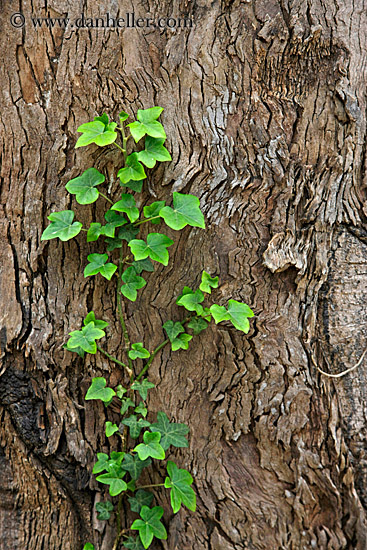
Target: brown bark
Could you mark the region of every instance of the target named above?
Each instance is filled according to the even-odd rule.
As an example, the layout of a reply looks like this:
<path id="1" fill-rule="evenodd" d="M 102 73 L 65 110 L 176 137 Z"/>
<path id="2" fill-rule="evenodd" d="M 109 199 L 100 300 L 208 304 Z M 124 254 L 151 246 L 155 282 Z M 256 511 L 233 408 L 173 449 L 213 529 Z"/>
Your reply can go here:
<path id="1" fill-rule="evenodd" d="M 154 2 L 83 2 L 85 15 L 128 13 L 193 17 L 195 27 L 172 30 L 33 29 L 31 15 L 81 17 L 81 8 L 72 2 L 29 3 L 2 3 L 1 64 L 1 262 L 0 307 L 2 361 L 0 383 L 0 549 L 79 550 L 87 540 L 94 540 L 97 549 L 110 550 L 113 527 L 97 522 L 92 508 L 103 490 L 90 475 L 96 452 L 109 447 L 103 436 L 104 409 L 83 400 L 92 376 L 103 375 L 116 384 L 123 375 L 103 358 L 76 359 L 61 348 L 67 333 L 80 327 L 82 317 L 91 309 L 111 323 L 108 335 L 110 352 L 119 353 L 121 337 L 115 317 L 115 289 L 95 278 L 82 278 L 87 254 L 97 249 L 80 237 L 66 243 L 39 241 L 48 213 L 72 206 L 83 223 L 101 214 L 100 207 L 74 205 L 63 186 L 91 165 L 100 169 L 113 181 L 120 163 L 118 151 L 96 149 L 74 150 L 78 125 L 105 111 L 116 118 L 122 108 L 134 114 L 137 109 L 161 104 L 173 162 L 151 173 L 141 204 L 152 196 L 167 199 L 173 190 L 197 194 L 206 217 L 207 231 L 186 228 L 182 233 L 168 232 L 175 240 L 169 268 L 158 267 L 135 303 L 126 306 L 133 341 L 145 341 L 152 348 L 163 339 L 162 322 L 182 315 L 174 301 L 184 284 L 197 285 L 202 269 L 220 274 L 220 286 L 213 298 L 221 304 L 232 298 L 247 302 L 257 314 L 248 337 L 225 325 L 214 326 L 190 343 L 190 353 L 164 351 L 154 360 L 149 377 L 156 385 L 149 406 L 190 425 L 190 449 L 176 452 L 176 462 L 194 473 L 199 507 L 195 514 L 183 511 L 172 517 L 165 493 L 160 494 L 169 536 L 153 548 L 209 550 L 272 549 L 367 549 L 367 509 L 366 378 L 364 365 L 340 379 L 325 378 L 314 366 L 336 374 L 356 363 L 366 347 L 366 249 L 365 156 L 366 144 L 366 11 L 361 2 L 322 0 L 303 2 L 272 1 Z M 23 30 L 11 27 L 9 20 L 14 11 L 23 11 L 27 23 Z"/>

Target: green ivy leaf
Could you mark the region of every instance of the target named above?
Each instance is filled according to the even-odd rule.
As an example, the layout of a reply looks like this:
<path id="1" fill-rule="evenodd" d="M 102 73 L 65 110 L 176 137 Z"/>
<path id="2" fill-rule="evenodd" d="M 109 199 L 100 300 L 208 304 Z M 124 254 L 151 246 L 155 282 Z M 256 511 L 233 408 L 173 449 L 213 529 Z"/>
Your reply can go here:
<path id="1" fill-rule="evenodd" d="M 93 544 L 88 542 L 88 543 L 85 544 L 83 548 L 83 550 L 95 550 L 95 548 Z"/>
<path id="2" fill-rule="evenodd" d="M 203 312 L 203 308 L 200 304 L 204 301 L 204 294 L 199 289 L 194 292 L 187 293 L 176 300 L 176 304 L 180 305 L 184 307 L 189 311 L 195 311 L 199 316 Z"/>
<path id="3" fill-rule="evenodd" d="M 146 176 L 143 165 L 139 161 L 138 157 L 138 153 L 132 153 L 127 157 L 126 162 L 126 166 L 120 169 L 117 175 L 119 177 L 122 184 L 127 184 L 130 180 L 137 181 L 144 180 Z"/>
<path id="4" fill-rule="evenodd" d="M 99 254 L 95 253 L 87 256 L 89 263 L 86 267 L 84 271 L 84 277 L 95 275 L 99 273 L 104 277 L 110 281 L 117 268 L 116 264 L 110 263 L 106 263 L 108 259 L 108 254 Z"/>
<path id="5" fill-rule="evenodd" d="M 96 222 L 92 222 L 88 230 L 87 235 L 87 242 L 93 242 L 97 240 L 102 233 L 102 226 L 100 223 Z"/>
<path id="6" fill-rule="evenodd" d="M 234 300 L 229 300 L 228 305 L 228 311 L 224 306 L 220 306 L 216 304 L 214 304 L 210 307 L 210 311 L 213 316 L 217 325 L 220 321 L 229 320 L 237 330 L 241 330 L 245 333 L 249 333 L 250 325 L 248 319 L 254 316 L 253 312 L 248 305 Z"/>
<path id="7" fill-rule="evenodd" d="M 113 143 L 117 139 L 117 134 L 114 130 L 116 126 L 116 123 L 111 123 L 110 125 L 106 125 L 99 119 L 92 122 L 86 123 L 78 127 L 77 131 L 82 133 L 83 135 L 79 137 L 75 146 L 77 148 L 88 145 L 94 143 L 99 146 L 105 146 Z"/>
<path id="8" fill-rule="evenodd" d="M 205 228 L 205 224 L 204 217 L 200 209 L 200 201 L 196 196 L 187 194 L 181 194 L 177 192 L 173 192 L 173 208 L 166 206 L 160 211 L 160 215 L 168 226 L 175 230 L 179 230 L 188 225 L 195 227 Z"/>
<path id="9" fill-rule="evenodd" d="M 199 289 L 203 292 L 211 294 L 211 288 L 217 288 L 218 286 L 219 277 L 218 276 L 213 278 L 204 270 L 202 274 L 202 278 L 201 283 L 199 287 Z"/>
<path id="10" fill-rule="evenodd" d="M 131 529 L 139 531 L 139 535 L 145 549 L 147 549 L 151 543 L 154 536 L 160 539 L 167 539 L 167 533 L 165 527 L 160 521 L 160 519 L 163 515 L 163 507 L 157 506 L 151 509 L 147 506 L 143 506 L 140 511 L 140 515 L 142 519 L 138 519 L 133 522 Z"/>
<path id="11" fill-rule="evenodd" d="M 142 506 L 146 506 L 149 507 L 152 503 L 154 497 L 152 493 L 151 492 L 140 489 L 135 493 L 134 497 L 128 498 L 129 504 L 130 502 L 131 511 L 138 513 L 140 513 Z"/>
<path id="12" fill-rule="evenodd" d="M 148 416 L 147 415 L 147 408 L 145 407 L 143 402 L 142 402 L 134 409 L 135 413 L 140 414 L 144 417 Z"/>
<path id="13" fill-rule="evenodd" d="M 132 266 L 135 270 L 137 274 L 139 274 L 143 271 L 152 272 L 154 271 L 154 267 L 150 259 L 146 258 L 147 259 L 132 262 Z"/>
<path id="14" fill-rule="evenodd" d="M 93 400 L 98 399 L 104 402 L 110 402 L 113 397 L 115 396 L 115 392 L 112 388 L 106 387 L 106 379 L 103 377 L 97 377 L 92 379 L 92 383 L 85 396 L 85 400 Z"/>
<path id="15" fill-rule="evenodd" d="M 43 232 L 41 237 L 41 241 L 46 240 L 50 240 L 54 238 L 58 238 L 62 241 L 67 241 L 79 234 L 82 228 L 82 223 L 78 222 L 73 222 L 74 216 L 74 212 L 70 210 L 63 211 L 51 213 L 48 217 L 51 223 Z"/>
<path id="16" fill-rule="evenodd" d="M 126 390 L 128 389 L 124 388 L 121 384 L 117 386 L 116 390 L 116 394 L 119 399 L 122 399 L 124 394 L 128 391 Z"/>
<path id="17" fill-rule="evenodd" d="M 131 536 L 126 539 L 126 540 L 122 542 L 124 548 L 126 548 L 130 550 L 144 550 L 144 548 L 139 538 L 136 538 Z"/>
<path id="18" fill-rule="evenodd" d="M 174 513 L 177 513 L 183 504 L 192 511 L 196 511 L 196 494 L 190 486 L 193 482 L 193 478 L 187 470 L 183 469 L 179 469 L 175 463 L 168 461 L 167 466 L 168 477 L 165 480 L 165 487 L 171 489 L 171 505 Z"/>
<path id="19" fill-rule="evenodd" d="M 152 137 L 157 138 L 161 138 L 165 139 L 166 135 L 163 126 L 157 120 L 163 110 L 161 107 L 154 107 L 149 109 L 143 110 L 138 110 L 137 117 L 137 121 L 129 124 L 128 126 L 133 137 L 137 143 L 143 136 L 147 134 Z"/>
<path id="20" fill-rule="evenodd" d="M 160 444 L 164 450 L 168 449 L 170 445 L 177 447 L 188 447 L 188 442 L 185 436 L 189 431 L 189 427 L 185 424 L 181 423 L 170 422 L 167 416 L 163 411 L 159 411 L 157 415 L 157 422 L 151 425 L 149 429 L 153 432 L 159 432 L 161 436 Z"/>
<path id="21" fill-rule="evenodd" d="M 109 460 L 109 456 L 107 454 L 103 453 L 97 453 L 97 461 L 94 465 L 93 470 L 93 474 L 101 473 L 102 472 L 108 469 Z"/>
<path id="22" fill-rule="evenodd" d="M 154 384 L 150 382 L 146 379 L 145 379 L 141 381 L 143 382 L 136 381 L 132 384 L 131 388 L 134 390 L 138 391 L 141 397 L 144 401 L 148 398 L 147 397 L 148 390 L 154 388 L 155 386 Z"/>
<path id="23" fill-rule="evenodd" d="M 102 474 L 96 477 L 96 480 L 104 484 L 109 485 L 109 492 L 111 496 L 116 496 L 122 492 L 127 490 L 127 485 L 125 481 L 121 477 L 127 473 L 116 466 L 115 470 L 110 469 L 110 471 L 104 474 Z"/>
<path id="24" fill-rule="evenodd" d="M 86 327 L 89 323 L 94 322 L 94 326 L 99 329 L 103 329 L 110 325 L 106 322 L 102 320 L 96 320 L 95 315 L 93 311 L 92 311 L 88 313 L 83 322 L 83 323 Z"/>
<path id="25" fill-rule="evenodd" d="M 128 357 L 129 355 L 130 359 L 134 360 L 138 358 L 149 358 L 150 354 L 148 350 L 144 348 L 142 343 L 134 343 L 136 344 L 132 344 L 132 348 L 133 349 L 128 352 Z"/>
<path id="26" fill-rule="evenodd" d="M 107 502 L 100 502 L 96 503 L 96 509 L 98 513 L 97 516 L 98 520 L 102 521 L 106 521 L 110 519 L 111 513 L 114 509 L 114 508 L 113 504 L 109 501 L 105 501 Z"/>
<path id="27" fill-rule="evenodd" d="M 165 206 L 165 201 L 156 201 L 151 204 L 144 207 L 143 209 L 143 213 L 145 218 L 151 218 L 158 217 L 161 209 Z M 158 224 L 162 221 L 161 220 L 160 218 L 151 220 L 152 225 L 153 224 Z"/>
<path id="28" fill-rule="evenodd" d="M 180 322 L 175 322 L 175 323 L 171 320 L 170 320 L 165 323 L 164 323 L 163 327 L 165 330 L 171 343 L 174 341 L 179 334 L 184 332 L 185 330 L 183 326 Z"/>
<path id="29" fill-rule="evenodd" d="M 95 187 L 105 181 L 105 176 L 100 173 L 96 168 L 90 168 L 84 171 L 82 175 L 70 180 L 66 185 L 66 188 L 69 193 L 76 195 L 76 201 L 80 204 L 90 204 L 96 201 L 99 196 L 99 191 Z"/>
<path id="30" fill-rule="evenodd" d="M 136 453 L 137 452 L 140 460 L 144 460 L 149 457 L 160 459 L 165 459 L 165 452 L 163 448 L 160 444 L 161 434 L 158 432 L 151 433 L 147 431 L 143 433 L 143 441 L 145 442 L 138 445 L 133 449 Z"/>
<path id="31" fill-rule="evenodd" d="M 116 424 L 112 424 L 112 422 L 108 421 L 107 420 L 105 427 L 105 432 L 107 437 L 111 437 L 114 433 L 118 432 L 119 430 L 118 426 Z"/>
<path id="32" fill-rule="evenodd" d="M 143 185 L 143 180 L 138 180 L 136 181 L 132 180 L 127 181 L 129 182 L 123 183 L 120 181 L 121 186 L 127 187 L 135 192 L 141 193 Z"/>
<path id="33" fill-rule="evenodd" d="M 193 338 L 192 335 L 187 334 L 185 333 L 186 334 L 181 334 L 176 338 L 172 341 L 171 346 L 172 351 L 176 351 L 180 349 L 188 349 L 189 341 Z"/>
<path id="34" fill-rule="evenodd" d="M 202 318 L 194 317 L 188 324 L 187 326 L 193 330 L 195 336 L 199 334 L 208 327 L 208 323 Z"/>
<path id="35" fill-rule="evenodd" d="M 135 405 L 135 403 L 129 398 L 126 398 L 122 399 L 122 406 L 120 411 L 122 416 L 123 415 L 124 415 L 130 407 L 134 407 Z"/>
<path id="36" fill-rule="evenodd" d="M 131 301 L 136 301 L 137 295 L 137 290 L 140 289 L 146 285 L 146 281 L 141 277 L 137 275 L 135 269 L 132 267 L 128 267 L 124 272 L 122 276 L 122 280 L 125 284 L 121 288 L 121 293 L 127 298 Z"/>
<path id="37" fill-rule="evenodd" d="M 67 341 L 67 348 L 72 350 L 79 347 L 83 350 L 88 353 L 95 354 L 97 350 L 95 341 L 105 336 L 105 332 L 99 328 L 95 327 L 94 322 L 90 322 L 80 331 L 73 331 L 68 334 L 72 337 Z"/>
<path id="38" fill-rule="evenodd" d="M 134 198 L 131 194 L 121 194 L 121 200 L 114 204 L 110 209 L 113 210 L 126 213 L 131 223 L 135 222 L 139 217 L 139 211 L 136 206 L 136 202 Z"/>
<path id="39" fill-rule="evenodd" d="M 147 237 L 147 244 L 142 240 L 131 240 L 128 244 L 134 256 L 134 260 L 141 260 L 146 258 L 149 256 L 151 259 L 168 266 L 169 255 L 167 249 L 174 242 L 164 234 L 156 233 L 150 233 Z"/>
<path id="40" fill-rule="evenodd" d="M 150 458 L 142 461 L 137 455 L 126 454 L 122 463 L 121 467 L 128 472 L 133 480 L 137 480 L 140 476 L 144 468 L 148 467 L 152 463 Z"/>
<path id="41" fill-rule="evenodd" d="M 148 135 L 145 141 L 145 149 L 138 153 L 138 159 L 149 168 L 153 168 L 156 164 L 157 161 L 161 162 L 168 161 L 172 160 L 171 156 L 167 149 L 163 145 L 165 138 L 155 138 Z"/>
<path id="42" fill-rule="evenodd" d="M 138 438 L 142 429 L 146 427 L 150 426 L 150 422 L 141 418 L 138 420 L 136 415 L 131 415 L 131 416 L 121 421 L 122 424 L 128 426 L 129 428 L 130 437 L 134 439 Z"/>
<path id="43" fill-rule="evenodd" d="M 99 121 L 103 123 L 105 127 L 108 126 L 109 122 L 109 118 L 107 114 L 105 113 L 102 114 L 102 115 L 95 117 L 94 116 L 94 121 Z"/>

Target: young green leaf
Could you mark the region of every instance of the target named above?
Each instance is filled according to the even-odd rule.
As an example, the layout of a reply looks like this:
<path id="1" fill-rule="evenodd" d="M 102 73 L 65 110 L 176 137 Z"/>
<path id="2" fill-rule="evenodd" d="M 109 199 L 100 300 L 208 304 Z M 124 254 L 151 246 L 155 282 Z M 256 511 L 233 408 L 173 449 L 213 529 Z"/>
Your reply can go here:
<path id="1" fill-rule="evenodd" d="M 200 201 L 196 196 L 187 194 L 181 194 L 177 192 L 173 192 L 173 208 L 166 206 L 160 211 L 160 215 L 164 220 L 167 225 L 175 230 L 179 230 L 188 225 L 196 227 L 205 228 L 205 224 L 204 217 L 200 209 Z"/>
<path id="2" fill-rule="evenodd" d="M 116 424 L 112 424 L 112 422 L 108 421 L 107 420 L 105 428 L 105 432 L 107 437 L 111 437 L 114 433 L 118 432 L 119 430 L 118 426 Z"/>
<path id="3" fill-rule="evenodd" d="M 138 110 L 137 117 L 137 121 L 129 124 L 128 126 L 133 137 L 137 143 L 143 136 L 147 134 L 152 137 L 157 138 L 161 138 L 165 139 L 166 135 L 163 126 L 157 120 L 163 110 L 161 107 L 154 107 L 149 109 L 143 110 Z"/>
<path id="4" fill-rule="evenodd" d="M 102 114 L 102 115 L 95 117 L 94 116 L 94 121 L 99 121 L 103 123 L 105 127 L 108 126 L 109 122 L 109 118 L 107 114 L 105 113 Z"/>
<path id="5" fill-rule="evenodd" d="M 212 277 L 204 270 L 202 274 L 202 278 L 201 283 L 199 287 L 199 289 L 203 292 L 211 294 L 211 288 L 217 288 L 218 286 L 219 277 Z"/>
<path id="6" fill-rule="evenodd" d="M 74 216 L 74 212 L 70 210 L 63 211 L 51 213 L 48 217 L 51 223 L 43 232 L 41 237 L 41 241 L 46 240 L 50 240 L 54 238 L 58 238 L 62 241 L 67 241 L 79 234 L 82 228 L 82 223 L 78 222 L 73 222 Z"/>
<path id="7" fill-rule="evenodd" d="M 144 550 L 144 546 L 142 544 L 140 540 L 140 538 L 136 538 L 131 536 L 122 542 L 124 548 L 126 548 L 129 550 Z"/>
<path id="8" fill-rule="evenodd" d="M 142 402 L 134 409 L 135 413 L 140 414 L 145 418 L 147 415 L 147 408 L 145 407 L 143 402 Z"/>
<path id="9" fill-rule="evenodd" d="M 140 513 L 142 506 L 146 506 L 150 507 L 154 498 L 152 493 L 151 492 L 140 489 L 135 493 L 134 497 L 128 498 L 129 504 L 130 502 L 131 511 L 138 513 Z"/>
<path id="10" fill-rule="evenodd" d="M 184 333 L 186 334 L 181 334 L 171 342 L 171 347 L 172 351 L 176 351 L 180 349 L 188 349 L 189 342 L 193 337 L 194 336 Z"/>
<path id="11" fill-rule="evenodd" d="M 66 188 L 69 193 L 76 195 L 76 201 L 80 204 L 90 204 L 96 201 L 99 196 L 99 191 L 95 187 L 105 181 L 105 176 L 100 173 L 96 168 L 90 168 L 84 171 L 82 175 L 70 180 L 66 185 Z"/>
<path id="12" fill-rule="evenodd" d="M 184 307 L 189 311 L 195 311 L 199 316 L 203 312 L 203 308 L 200 304 L 204 301 L 204 295 L 199 288 L 194 292 L 188 293 L 180 297 L 176 300 L 176 304 L 180 305 Z"/>
<path id="13" fill-rule="evenodd" d="M 173 241 L 164 234 L 156 233 L 150 233 L 147 237 L 147 244 L 142 240 L 135 239 L 129 242 L 128 244 L 134 256 L 134 260 L 141 260 L 147 258 L 148 256 L 153 260 L 163 264 L 164 266 L 168 265 L 169 256 L 167 248 L 173 244 Z"/>
<path id="14" fill-rule="evenodd" d="M 116 264 L 110 263 L 106 263 L 108 259 L 108 254 L 100 254 L 94 253 L 87 256 L 89 263 L 86 267 L 84 271 L 84 277 L 95 275 L 99 273 L 104 277 L 110 281 L 117 268 Z"/>
<path id="15" fill-rule="evenodd" d="M 150 426 L 150 422 L 141 418 L 138 420 L 136 415 L 131 415 L 131 416 L 121 421 L 122 424 L 128 426 L 129 428 L 130 437 L 134 439 L 138 438 L 142 429 L 146 427 Z"/>
<path id="16" fill-rule="evenodd" d="M 122 399 L 122 404 L 120 412 L 122 416 L 123 415 L 127 412 L 130 407 L 134 407 L 135 405 L 135 403 L 129 398 L 126 398 Z"/>
<path id="17" fill-rule="evenodd" d="M 80 331 L 73 331 L 68 334 L 72 337 L 68 341 L 67 345 L 68 349 L 72 349 L 80 347 L 83 350 L 88 353 L 95 354 L 97 349 L 95 341 L 105 336 L 105 332 L 99 328 L 96 327 L 93 321 L 91 321 Z"/>
<path id="18" fill-rule="evenodd" d="M 130 180 L 137 181 L 144 180 L 146 176 L 143 165 L 139 161 L 138 157 L 138 153 L 132 153 L 127 157 L 126 162 L 126 166 L 120 169 L 117 175 L 119 177 L 122 184 L 127 184 Z"/>
<path id="19" fill-rule="evenodd" d="M 106 327 L 110 324 L 102 320 L 96 320 L 95 315 L 93 311 L 92 311 L 88 313 L 83 322 L 83 323 L 85 326 L 92 322 L 94 322 L 95 327 L 101 329 L 107 328 Z"/>
<path id="20" fill-rule="evenodd" d="M 116 123 L 112 123 L 106 126 L 101 120 L 94 120 L 93 122 L 85 123 L 78 127 L 77 131 L 82 133 L 83 135 L 78 138 L 75 148 L 88 145 L 94 143 L 99 146 L 105 146 L 113 143 L 117 139 L 117 134 L 114 130 L 116 126 Z"/>
<path id="21" fill-rule="evenodd" d="M 160 459 L 165 459 L 165 452 L 163 448 L 160 444 L 161 434 L 158 432 L 149 433 L 151 432 L 145 431 L 143 437 L 144 442 L 136 446 L 133 450 L 137 452 L 140 460 L 144 460 L 149 457 Z"/>
<path id="22" fill-rule="evenodd" d="M 151 204 L 144 207 L 143 209 L 143 213 L 145 218 L 158 218 L 151 220 L 152 225 L 153 224 L 159 224 L 161 220 L 160 221 L 159 215 L 160 211 L 165 205 L 165 201 L 156 201 Z"/>
<path id="23" fill-rule="evenodd" d="M 111 208 L 111 210 L 126 213 L 131 223 L 135 222 L 139 217 L 139 211 L 136 206 L 136 202 L 134 198 L 131 194 L 121 194 L 121 200 L 114 204 Z"/>
<path id="24" fill-rule="evenodd" d="M 93 544 L 88 542 L 88 543 L 85 544 L 83 548 L 83 550 L 95 550 L 95 548 Z"/>
<path id="25" fill-rule="evenodd" d="M 142 519 L 138 519 L 133 522 L 131 529 L 139 531 L 139 535 L 145 549 L 147 549 L 151 543 L 154 536 L 160 539 L 167 539 L 167 533 L 164 525 L 160 521 L 161 516 L 162 518 L 164 512 L 162 507 L 158 506 L 151 509 L 146 506 L 142 506 L 140 513 Z"/>
<path id="26" fill-rule="evenodd" d="M 137 381 L 134 382 L 131 387 L 134 390 L 138 391 L 141 397 L 144 401 L 147 399 L 147 394 L 149 389 L 151 389 L 155 387 L 155 385 L 147 380 L 148 379 L 143 379 L 141 382 Z"/>
<path id="27" fill-rule="evenodd" d="M 121 288 L 121 293 L 127 298 L 131 301 L 136 301 L 137 295 L 137 290 L 140 289 L 146 285 L 146 281 L 141 277 L 137 275 L 135 270 L 132 266 L 127 268 L 124 272 L 122 276 L 122 280 L 125 284 Z"/>
<path id="28" fill-rule="evenodd" d="M 177 513 L 183 503 L 189 510 L 195 511 L 196 507 L 196 496 L 194 490 L 189 486 L 193 483 L 193 479 L 189 472 L 184 469 L 179 469 L 175 463 L 168 461 L 167 466 L 168 477 L 165 480 L 165 487 L 171 489 L 171 505 L 174 513 Z"/>
<path id="29" fill-rule="evenodd" d="M 138 153 L 138 159 L 149 168 L 153 168 L 158 160 L 160 162 L 168 161 L 172 160 L 171 156 L 167 149 L 163 145 L 165 138 L 155 138 L 148 135 L 145 141 L 145 149 Z"/>
<path id="30" fill-rule="evenodd" d="M 140 476 L 143 469 L 147 467 L 152 463 L 150 458 L 142 461 L 137 455 L 126 454 L 122 463 L 121 462 L 121 467 L 128 472 L 133 480 L 137 480 Z"/>
<path id="31" fill-rule="evenodd" d="M 96 509 L 98 513 L 97 516 L 98 520 L 102 521 L 106 521 L 110 519 L 111 513 L 112 512 L 114 508 L 113 504 L 109 501 L 105 501 L 107 502 L 100 502 L 96 503 Z"/>
<path id="32" fill-rule="evenodd" d="M 249 333 L 250 325 L 248 319 L 254 316 L 253 312 L 248 305 L 234 300 L 229 300 L 228 305 L 228 311 L 224 306 L 220 306 L 216 304 L 214 304 L 210 307 L 210 311 L 213 316 L 216 323 L 217 324 L 222 321 L 227 320 L 231 321 L 231 322 L 235 328 L 244 332 L 245 333 Z"/>
<path id="33" fill-rule="evenodd" d="M 153 432 L 159 432 L 161 436 L 160 444 L 164 450 L 168 449 L 170 445 L 177 447 L 188 447 L 188 443 L 185 436 L 189 431 L 187 424 L 170 422 L 167 416 L 163 411 L 159 411 L 157 415 L 157 422 L 151 425 L 149 429 Z"/>
<path id="34" fill-rule="evenodd" d="M 134 360 L 138 358 L 147 358 L 151 357 L 149 351 L 144 348 L 142 343 L 134 343 L 136 344 L 132 344 L 132 348 L 133 349 L 128 352 L 128 357 L 129 355 L 130 359 Z"/>
<path id="35" fill-rule="evenodd" d="M 113 397 L 115 396 L 115 392 L 112 388 L 106 387 L 106 379 L 103 377 L 97 377 L 92 379 L 92 383 L 85 396 L 85 400 L 94 400 L 98 399 L 104 402 L 110 402 Z"/>
<path id="36" fill-rule="evenodd" d="M 102 472 L 108 469 L 109 463 L 109 457 L 107 454 L 103 453 L 97 453 L 97 461 L 94 465 L 93 470 L 93 474 L 101 473 Z"/>
<path id="37" fill-rule="evenodd" d="M 93 242 L 97 240 L 102 233 L 102 226 L 100 223 L 96 222 L 92 222 L 88 230 L 87 235 L 87 242 Z"/>
<path id="38" fill-rule="evenodd" d="M 122 125 L 122 123 L 126 121 L 129 116 L 125 111 L 121 111 L 119 114 L 119 117 L 121 125 Z"/>
<path id="39" fill-rule="evenodd" d="M 194 317 L 188 324 L 187 326 L 193 330 L 195 336 L 199 334 L 208 327 L 208 323 L 202 318 Z"/>
<path id="40" fill-rule="evenodd" d="M 128 389 L 124 388 L 121 384 L 116 387 L 116 394 L 119 399 L 122 399 L 124 394 L 128 391 L 126 390 Z"/>

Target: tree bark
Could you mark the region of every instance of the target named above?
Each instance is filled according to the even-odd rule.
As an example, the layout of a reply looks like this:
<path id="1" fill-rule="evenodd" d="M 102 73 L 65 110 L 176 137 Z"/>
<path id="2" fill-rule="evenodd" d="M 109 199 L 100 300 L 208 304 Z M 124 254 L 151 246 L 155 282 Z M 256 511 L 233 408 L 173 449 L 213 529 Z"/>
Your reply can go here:
<path id="1" fill-rule="evenodd" d="M 74 150 L 78 126 L 105 111 L 116 120 L 121 108 L 135 115 L 137 109 L 159 105 L 165 108 L 162 116 L 173 161 L 150 173 L 140 205 L 155 197 L 168 200 L 173 189 L 198 195 L 208 228 L 166 232 L 174 239 L 169 268 L 158 267 L 135 302 L 125 305 L 132 341 L 143 341 L 152 349 L 163 339 L 162 322 L 183 318 L 175 300 L 185 284 L 196 287 L 203 268 L 221 279 L 212 299 L 221 304 L 231 298 L 248 303 L 257 314 L 248 337 L 225 325 L 213 326 L 190 342 L 190 351 L 171 352 L 166 348 L 155 359 L 148 378 L 156 384 L 149 406 L 190 425 L 190 447 L 174 454 L 176 463 L 194 473 L 198 512 L 182 511 L 173 517 L 164 491 L 159 493 L 169 537 L 151 548 L 209 550 L 272 549 L 367 549 L 366 359 L 352 372 L 340 378 L 324 377 L 316 367 L 335 375 L 356 364 L 366 348 L 366 80 L 367 20 L 363 2 L 262 0 L 151 2 L 49 2 L 34 1 L 16 6 L 3 2 L 1 13 L 1 250 L 0 312 L 2 365 L 0 372 L 0 550 L 80 550 L 89 539 L 100 550 L 112 550 L 113 526 L 97 521 L 93 506 L 105 492 L 91 474 L 96 452 L 117 448 L 118 441 L 104 439 L 104 421 L 114 419 L 103 407 L 83 400 L 92 376 L 106 376 L 111 386 L 122 381 L 123 374 L 104 357 L 76 358 L 62 348 L 70 331 L 78 329 L 88 310 L 109 322 L 108 343 L 111 353 L 120 353 L 121 336 L 116 319 L 115 288 L 95 278 L 82 278 L 87 254 L 97 250 L 81 236 L 65 243 L 39 241 L 50 212 L 74 207 L 79 220 L 86 223 L 101 215 L 101 207 L 75 205 L 64 185 L 92 165 L 105 173 L 116 201 L 120 197 L 115 175 L 120 166 L 119 152 L 111 148 Z M 87 16 L 117 15 L 191 17 L 194 27 L 108 29 L 34 28 L 30 17 L 68 17 L 74 21 L 83 13 Z M 16 10 L 24 14 L 25 27 L 13 28 L 9 19 Z"/>

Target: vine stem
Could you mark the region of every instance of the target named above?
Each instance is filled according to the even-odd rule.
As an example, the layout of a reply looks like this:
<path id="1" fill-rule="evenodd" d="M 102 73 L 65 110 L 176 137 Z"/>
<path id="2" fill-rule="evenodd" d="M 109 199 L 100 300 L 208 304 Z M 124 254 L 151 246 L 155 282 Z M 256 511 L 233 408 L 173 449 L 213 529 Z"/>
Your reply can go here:
<path id="1" fill-rule="evenodd" d="M 312 354 L 311 355 L 312 362 L 319 372 L 325 376 L 332 378 L 340 378 L 351 372 L 360 366 L 367 352 L 367 349 L 365 349 L 357 363 L 353 366 L 340 373 L 336 374 L 334 374 L 328 373 L 319 368 Z"/>
<path id="2" fill-rule="evenodd" d="M 114 204 L 112 200 L 111 200 L 105 195 L 101 192 L 99 190 L 99 194 L 106 200 L 111 204 Z"/>
<path id="3" fill-rule="evenodd" d="M 128 371 L 130 370 L 126 364 L 118 360 L 118 359 L 111 355 L 100 347 L 100 346 L 97 345 L 97 349 L 109 359 L 113 362 L 125 368 L 129 373 L 130 376 L 132 374 Z"/>
<path id="4" fill-rule="evenodd" d="M 150 488 L 164 486 L 166 485 L 163 483 L 158 483 L 160 484 L 155 484 L 145 485 L 137 487 L 136 488 L 137 490 L 140 489 Z"/>
<path id="5" fill-rule="evenodd" d="M 138 222 L 134 222 L 134 224 L 133 224 L 135 227 L 147 222 L 148 222 L 152 220 L 160 218 L 160 216 L 155 216 L 148 218 L 144 220 L 142 220 Z"/>
<path id="6" fill-rule="evenodd" d="M 127 151 L 115 142 L 113 142 L 114 145 L 123 152 L 124 155 L 126 152 Z"/>
<path id="7" fill-rule="evenodd" d="M 136 378 L 136 381 L 139 381 L 146 372 L 157 354 L 161 349 L 171 341 L 168 339 L 166 339 L 154 349 L 149 359 L 146 364 L 143 368 L 142 370 Z M 190 316 L 183 320 L 181 323 L 183 325 L 190 321 L 194 316 Z"/>
<path id="8" fill-rule="evenodd" d="M 136 381 L 139 381 L 148 369 L 153 360 L 156 355 L 166 344 L 170 342 L 170 341 L 171 340 L 167 339 L 161 343 L 152 353 L 149 359 L 146 364 L 143 368 L 142 370 L 136 378 Z"/>

